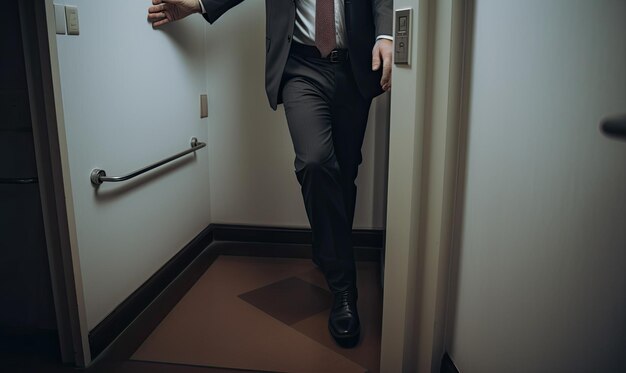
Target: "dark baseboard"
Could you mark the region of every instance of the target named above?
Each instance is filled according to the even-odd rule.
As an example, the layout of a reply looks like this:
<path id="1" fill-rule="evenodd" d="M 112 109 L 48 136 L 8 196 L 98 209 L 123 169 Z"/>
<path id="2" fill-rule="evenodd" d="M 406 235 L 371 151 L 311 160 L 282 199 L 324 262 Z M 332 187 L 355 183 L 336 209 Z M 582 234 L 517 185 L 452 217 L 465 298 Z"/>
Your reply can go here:
<path id="1" fill-rule="evenodd" d="M 259 243 L 286 244 L 297 244 L 310 245 L 312 242 L 311 230 L 306 228 L 295 228 L 265 227 L 241 225 L 212 224 L 214 231 L 214 239 L 217 241 L 229 241 Z M 382 249 L 384 245 L 384 231 L 372 229 L 355 229 L 353 232 L 353 244 L 355 248 L 369 248 Z"/>
<path id="2" fill-rule="evenodd" d="M 202 251 L 198 258 L 194 261 L 168 286 L 154 299 L 145 310 L 141 312 L 119 336 L 99 355 L 97 360 L 93 362 L 93 367 L 99 367 L 95 372 L 108 372 L 113 370 L 106 368 L 108 363 L 128 360 L 144 341 L 205 272 L 208 268 L 219 255 L 219 251 L 211 245 Z"/>
<path id="3" fill-rule="evenodd" d="M 221 243 L 221 255 L 249 256 L 295 258 L 311 258 L 311 251 L 312 235 L 310 229 L 300 228 L 265 227 L 241 225 L 212 224 L 215 241 Z M 355 257 L 357 261 L 381 261 L 381 254 L 384 244 L 384 230 L 379 230 L 358 229 L 353 231 L 353 244 L 355 248 Z"/>
<path id="4" fill-rule="evenodd" d="M 213 228 L 210 226 L 205 229 L 181 250 L 116 308 L 89 333 L 89 339 L 91 355 L 93 359 L 100 354 L 134 320 L 180 273 L 210 245 L 213 240 Z"/>
<path id="5" fill-rule="evenodd" d="M 449 353 L 445 353 L 442 359 L 440 373 L 460 373 L 458 369 L 448 354 Z"/>
<path id="6" fill-rule="evenodd" d="M 89 333 L 90 348 L 92 359 L 96 359 L 112 342 L 118 339 L 107 355 L 113 354 L 119 357 L 127 353 L 132 353 L 175 305 L 219 255 L 236 255 L 299 258 L 311 258 L 311 230 L 306 229 L 217 224 L 211 224 L 135 291 Z M 380 261 L 384 239 L 384 230 L 354 230 L 353 237 L 357 260 L 366 261 Z"/>

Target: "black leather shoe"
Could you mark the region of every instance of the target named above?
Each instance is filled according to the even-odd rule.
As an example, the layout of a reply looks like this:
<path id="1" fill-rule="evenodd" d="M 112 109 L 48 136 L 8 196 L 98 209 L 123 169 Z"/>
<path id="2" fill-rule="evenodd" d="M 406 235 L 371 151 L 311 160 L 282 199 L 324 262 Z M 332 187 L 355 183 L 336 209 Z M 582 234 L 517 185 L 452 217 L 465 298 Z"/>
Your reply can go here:
<path id="1" fill-rule="evenodd" d="M 328 326 L 330 333 L 338 344 L 343 347 L 348 348 L 354 347 L 359 341 L 360 335 L 360 322 L 356 305 L 357 301 L 357 292 L 355 288 L 354 290 L 340 291 L 334 295 L 334 299 L 329 318 Z"/>

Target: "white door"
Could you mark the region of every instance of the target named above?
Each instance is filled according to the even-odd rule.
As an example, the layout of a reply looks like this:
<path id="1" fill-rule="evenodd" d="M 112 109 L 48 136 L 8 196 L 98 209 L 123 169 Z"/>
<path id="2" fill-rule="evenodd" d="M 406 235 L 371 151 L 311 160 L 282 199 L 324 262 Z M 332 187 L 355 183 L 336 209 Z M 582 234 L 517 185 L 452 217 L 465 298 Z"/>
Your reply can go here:
<path id="1" fill-rule="evenodd" d="M 526 0 L 475 0 L 474 7 L 471 56 L 467 76 L 469 84 L 466 151 L 461 163 L 464 173 L 458 209 L 462 223 L 457 232 L 458 254 L 452 266 L 454 287 L 450 298 L 447 349 L 460 371 L 465 373 L 516 372 L 626 372 L 626 181 L 626 143 L 604 137 L 597 128 L 602 117 L 626 112 L 626 0 Z"/>

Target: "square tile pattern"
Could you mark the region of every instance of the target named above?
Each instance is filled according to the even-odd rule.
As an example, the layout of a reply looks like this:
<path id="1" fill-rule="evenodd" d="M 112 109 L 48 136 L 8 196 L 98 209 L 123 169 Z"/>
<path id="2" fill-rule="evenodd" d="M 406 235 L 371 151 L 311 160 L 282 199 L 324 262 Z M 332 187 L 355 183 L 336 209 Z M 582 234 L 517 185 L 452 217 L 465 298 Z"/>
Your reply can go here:
<path id="1" fill-rule="evenodd" d="M 330 292 L 308 282 L 296 277 L 291 277 L 240 295 L 239 297 L 264 312 L 288 325 L 296 323 L 312 316 L 325 310 L 329 310 L 332 304 L 332 301 Z"/>
<path id="2" fill-rule="evenodd" d="M 358 262 L 359 312 L 362 326 L 361 341 L 355 348 L 345 349 L 338 346 L 328 332 L 327 322 L 332 300 L 322 273 L 308 259 L 295 259 L 221 256 L 208 269 L 132 356 L 132 360 L 138 361 L 271 372 L 378 372 L 380 361 L 380 343 L 382 308 L 379 264 L 371 262 Z"/>

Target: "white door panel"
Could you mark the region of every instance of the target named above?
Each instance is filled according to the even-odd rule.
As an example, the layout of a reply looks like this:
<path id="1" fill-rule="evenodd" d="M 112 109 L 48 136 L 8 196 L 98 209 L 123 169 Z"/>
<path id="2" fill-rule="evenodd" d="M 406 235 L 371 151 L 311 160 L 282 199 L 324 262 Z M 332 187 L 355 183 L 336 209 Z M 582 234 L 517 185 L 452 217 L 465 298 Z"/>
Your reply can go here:
<path id="1" fill-rule="evenodd" d="M 458 269 L 448 332 L 448 350 L 461 372 L 585 372 L 626 371 L 624 356 L 626 347 L 626 143 L 606 138 L 598 130 L 599 121 L 607 115 L 626 112 L 626 0 L 587 1 L 553 0 L 549 1 L 477 0 L 475 4 L 469 97 L 467 152 L 465 162 L 465 189 L 461 193 L 460 249 L 454 266 Z"/>

